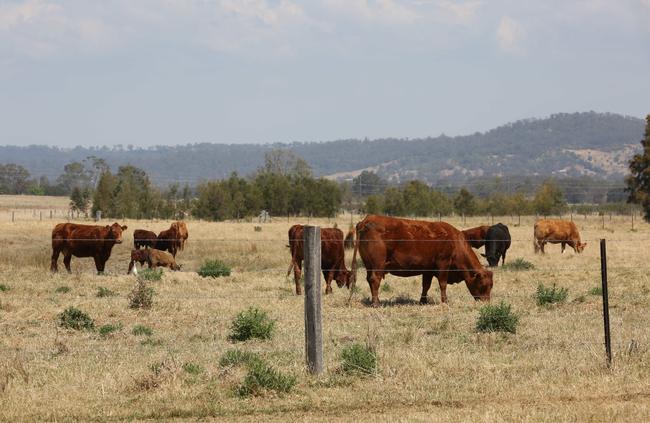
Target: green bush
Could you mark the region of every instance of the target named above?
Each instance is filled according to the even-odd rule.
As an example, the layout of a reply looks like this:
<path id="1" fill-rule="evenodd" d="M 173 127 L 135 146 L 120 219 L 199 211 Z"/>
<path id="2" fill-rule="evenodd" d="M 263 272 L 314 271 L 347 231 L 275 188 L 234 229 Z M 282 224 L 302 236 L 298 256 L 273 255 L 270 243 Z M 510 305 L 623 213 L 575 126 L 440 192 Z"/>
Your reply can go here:
<path id="1" fill-rule="evenodd" d="M 99 334 L 102 336 L 106 336 L 114 332 L 121 330 L 124 326 L 120 323 L 119 323 L 115 325 L 110 324 L 104 325 L 99 328 Z"/>
<path id="2" fill-rule="evenodd" d="M 129 307 L 133 309 L 149 309 L 152 307 L 154 290 L 150 287 L 147 287 L 146 282 L 142 279 L 138 279 L 135 286 L 131 292 L 128 296 L 129 303 Z"/>
<path id="3" fill-rule="evenodd" d="M 340 356 L 342 361 L 342 370 L 347 373 L 351 373 L 369 375 L 377 373 L 377 356 L 373 349 L 358 343 L 353 344 L 345 347 L 342 351 Z"/>
<path id="4" fill-rule="evenodd" d="M 94 321 L 87 314 L 80 310 L 74 307 L 69 307 L 58 315 L 59 321 L 59 325 L 63 327 L 78 330 L 94 330 Z"/>
<path id="5" fill-rule="evenodd" d="M 502 300 L 498 305 L 486 305 L 480 308 L 479 317 L 476 324 L 476 330 L 479 332 L 503 332 L 516 333 L 516 328 L 519 318 L 511 310 L 511 306 Z"/>
<path id="6" fill-rule="evenodd" d="M 113 291 L 107 288 L 103 287 L 99 287 L 97 292 L 96 296 L 101 298 L 106 297 L 115 296 L 118 294 Z"/>
<path id="7" fill-rule="evenodd" d="M 286 375 L 263 362 L 255 362 L 250 364 L 248 372 L 242 384 L 238 387 L 237 391 L 240 396 L 244 397 L 253 395 L 254 396 L 262 395 L 266 390 L 284 393 L 290 392 L 296 383 L 296 377 L 293 375 Z"/>
<path id="8" fill-rule="evenodd" d="M 229 350 L 220 358 L 219 365 L 222 367 L 234 366 L 242 364 L 249 365 L 262 361 L 258 354 L 252 352 L 236 350 Z"/>
<path id="9" fill-rule="evenodd" d="M 135 325 L 132 330 L 132 334 L 136 336 L 147 335 L 145 336 L 150 336 L 153 334 L 153 330 L 151 328 L 141 325 Z"/>
<path id="10" fill-rule="evenodd" d="M 0 292 L 5 292 L 10 290 L 10 287 L 8 285 L 4 284 L 0 284 Z"/>
<path id="11" fill-rule="evenodd" d="M 532 263 L 527 261 L 522 258 L 518 258 L 505 264 L 501 268 L 505 270 L 516 271 L 522 271 L 534 269 L 536 267 Z"/>
<path id="12" fill-rule="evenodd" d="M 159 281 L 161 280 L 163 276 L 163 272 L 162 268 L 158 268 L 152 269 L 146 268 L 148 269 L 142 269 L 138 274 L 138 278 L 142 280 L 149 281 Z"/>
<path id="13" fill-rule="evenodd" d="M 537 305 L 542 306 L 542 305 L 558 303 L 564 302 L 567 298 L 568 294 L 568 289 L 564 288 L 557 288 L 554 283 L 553 286 L 549 288 L 540 283 L 537 288 L 536 297 Z"/>
<path id="14" fill-rule="evenodd" d="M 218 260 L 208 260 L 203 264 L 198 272 L 199 275 L 203 277 L 210 277 L 215 278 L 223 276 L 229 276 L 231 273 L 231 269 L 224 263 Z"/>
<path id="15" fill-rule="evenodd" d="M 270 319 L 265 312 L 251 306 L 248 310 L 241 312 L 236 316 L 231 325 L 229 338 L 234 341 L 244 341 L 254 338 L 266 340 L 271 338 L 274 331 L 275 321 Z"/>
<path id="16" fill-rule="evenodd" d="M 71 289 L 71 288 L 67 286 L 59 286 L 61 287 L 57 287 L 54 292 L 57 293 L 67 293 L 72 290 Z"/>
<path id="17" fill-rule="evenodd" d="M 602 288 L 601 286 L 597 286 L 590 289 L 589 292 L 590 295 L 598 296 L 602 296 L 603 293 Z"/>

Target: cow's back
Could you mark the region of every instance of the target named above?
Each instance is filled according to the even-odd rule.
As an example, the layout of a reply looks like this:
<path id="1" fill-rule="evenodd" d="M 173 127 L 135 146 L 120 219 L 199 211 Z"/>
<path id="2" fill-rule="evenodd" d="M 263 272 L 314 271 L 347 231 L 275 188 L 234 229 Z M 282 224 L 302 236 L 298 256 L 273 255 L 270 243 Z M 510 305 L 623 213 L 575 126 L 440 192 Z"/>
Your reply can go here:
<path id="1" fill-rule="evenodd" d="M 579 233 L 575 223 L 571 221 L 555 220 L 540 220 L 535 223 L 534 230 L 534 235 L 537 240 L 566 240 L 579 239 Z"/>

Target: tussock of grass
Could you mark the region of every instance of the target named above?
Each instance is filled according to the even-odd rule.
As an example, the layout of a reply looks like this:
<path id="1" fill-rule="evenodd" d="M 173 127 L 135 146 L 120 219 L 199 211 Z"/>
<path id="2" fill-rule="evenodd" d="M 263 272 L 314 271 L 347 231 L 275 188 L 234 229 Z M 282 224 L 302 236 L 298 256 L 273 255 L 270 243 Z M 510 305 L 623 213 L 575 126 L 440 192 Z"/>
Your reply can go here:
<path id="1" fill-rule="evenodd" d="M 163 270 L 162 268 L 158 268 L 152 269 L 146 268 L 148 269 L 143 269 L 139 272 L 138 273 L 138 278 L 142 280 L 149 281 L 159 281 L 162 279 L 163 275 Z"/>
<path id="2" fill-rule="evenodd" d="M 537 288 L 536 295 L 536 299 L 537 305 L 541 306 L 549 304 L 561 303 L 566 301 L 568 294 L 568 288 L 558 288 L 554 283 L 552 287 L 546 287 L 540 283 Z"/>
<path id="3" fill-rule="evenodd" d="M 60 286 L 56 288 L 54 292 L 57 293 L 67 293 L 71 291 L 71 288 L 68 286 Z"/>
<path id="4" fill-rule="evenodd" d="M 94 323 L 93 319 L 89 317 L 86 313 L 74 307 L 69 307 L 59 314 L 58 318 L 60 326 L 71 329 L 78 330 L 94 330 Z"/>
<path id="5" fill-rule="evenodd" d="M 248 365 L 258 362 L 262 361 L 259 354 L 251 352 L 238 350 L 229 350 L 220 358 L 219 365 L 222 367 L 234 366 L 243 364 Z"/>
<path id="6" fill-rule="evenodd" d="M 602 296 L 603 292 L 602 288 L 601 286 L 597 286 L 590 289 L 589 292 L 590 295 L 598 296 Z"/>
<path id="7" fill-rule="evenodd" d="M 10 290 L 11 289 L 8 285 L 4 284 L 0 284 L 0 292 L 5 292 Z"/>
<path id="8" fill-rule="evenodd" d="M 236 316 L 231 325 L 229 339 L 233 341 L 244 341 L 255 338 L 264 340 L 271 339 L 275 325 L 275 321 L 269 318 L 266 312 L 251 306 L 248 310 L 241 312 Z"/>
<path id="9" fill-rule="evenodd" d="M 515 333 L 519 318 L 511 310 L 511 306 L 504 301 L 502 301 L 497 305 L 493 305 L 489 304 L 482 307 L 479 311 L 479 316 L 476 325 L 476 330 L 479 332 L 504 332 Z"/>
<path id="10" fill-rule="evenodd" d="M 153 330 L 150 328 L 146 326 L 140 325 L 135 325 L 132 330 L 132 334 L 136 336 L 140 336 L 142 335 L 149 336 L 153 335 Z"/>
<path id="11" fill-rule="evenodd" d="M 210 277 L 215 278 L 225 276 L 229 276 L 231 273 L 231 268 L 221 261 L 217 260 L 208 260 L 203 264 L 198 272 L 199 275 L 203 277 Z"/>
<path id="12" fill-rule="evenodd" d="M 258 396 L 262 395 L 267 391 L 274 391 L 280 393 L 287 393 L 291 391 L 297 382 L 296 376 L 285 374 L 263 362 L 254 362 L 250 364 L 248 372 L 242 384 L 237 389 L 238 395 L 243 397 L 252 396 Z"/>
<path id="13" fill-rule="evenodd" d="M 204 372 L 204 368 L 200 365 L 195 363 L 188 362 L 188 363 L 183 364 L 182 369 L 187 373 L 193 375 L 197 375 L 203 372 Z"/>
<path id="14" fill-rule="evenodd" d="M 128 295 L 129 307 L 133 309 L 150 309 L 153 304 L 153 296 L 154 292 L 153 288 L 147 286 L 145 280 L 139 278 L 130 294 Z"/>
<path id="15" fill-rule="evenodd" d="M 109 335 L 122 329 L 123 327 L 124 326 L 120 323 L 116 324 L 107 324 L 100 327 L 98 331 L 101 336 L 105 337 Z"/>
<path id="16" fill-rule="evenodd" d="M 105 287 L 99 287 L 97 293 L 96 292 L 96 297 L 102 298 L 105 297 L 115 296 L 118 294 L 113 291 Z"/>
<path id="17" fill-rule="evenodd" d="M 377 357 L 375 351 L 367 346 L 357 343 L 344 347 L 340 356 L 342 363 L 341 368 L 344 372 L 348 373 L 366 375 L 371 375 L 377 373 Z"/>
<path id="18" fill-rule="evenodd" d="M 503 270 L 516 271 L 522 271 L 531 270 L 536 267 L 530 262 L 522 258 L 518 258 L 513 261 L 511 261 L 503 265 L 502 268 Z"/>

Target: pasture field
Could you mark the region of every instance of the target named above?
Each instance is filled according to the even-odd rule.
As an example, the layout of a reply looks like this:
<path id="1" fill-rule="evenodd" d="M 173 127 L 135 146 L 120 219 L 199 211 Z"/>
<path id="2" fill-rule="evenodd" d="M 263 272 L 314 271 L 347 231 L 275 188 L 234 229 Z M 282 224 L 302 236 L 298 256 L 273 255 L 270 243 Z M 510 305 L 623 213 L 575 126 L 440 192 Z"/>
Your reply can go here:
<path id="1" fill-rule="evenodd" d="M 499 220 L 509 225 L 513 240 L 506 263 L 522 257 L 536 267 L 527 271 L 495 269 L 492 304 L 506 300 L 521 319 L 516 334 L 478 334 L 474 328 L 481 304 L 473 300 L 464 284 L 448 286 L 449 305 L 440 305 L 436 279 L 428 296 L 435 304 L 419 306 L 420 279 L 388 276 L 379 295 L 384 305 L 376 310 L 368 306 L 369 290 L 362 267 L 358 274 L 358 291 L 348 306 L 348 290 L 335 288 L 333 295 L 322 297 L 326 373 L 316 378 L 305 372 L 303 298 L 293 294 L 293 281 L 285 276 L 288 268 L 287 230 L 292 223 L 306 223 L 306 219 L 279 219 L 269 224 L 188 221 L 189 241 L 177 258 L 184 271 L 164 273 L 162 280 L 151 283 L 155 291 L 151 310 L 130 310 L 127 298 L 135 283 L 135 277 L 126 275 L 134 228 L 161 230 L 170 227 L 167 221 L 119 221 L 128 226 L 124 244 L 115 246 L 104 276 L 96 276 L 92 260 L 72 258 L 73 273 L 49 273 L 51 220 L 0 221 L 0 284 L 6 288 L 0 292 L 0 421 L 197 419 L 227 421 L 645 421 L 650 415 L 650 226 L 637 221 L 633 232 L 628 217 L 615 217 L 602 228 L 600 218 L 575 219 L 587 246 L 582 256 L 569 249 L 563 256 L 558 245 L 549 245 L 545 256 L 533 254 L 532 235 L 533 217 L 523 218 L 519 227 L 508 217 Z M 234 392 L 245 376 L 245 370 L 218 366 L 224 352 L 235 349 L 257 352 L 278 370 L 298 377 L 293 392 L 241 398 Z M 251 306 L 260 307 L 278 321 L 272 340 L 234 343 L 227 339 L 233 316 Z M 599 238 L 608 238 L 610 298 L 614 361 L 608 370 L 604 358 L 601 298 L 594 289 L 600 285 Z M 370 343 L 377 351 L 380 372 L 373 377 L 350 376 L 341 372 L 340 350 L 353 342 Z M 97 331 L 73 331 L 57 326 L 57 315 L 72 305 L 92 316 L 97 328 L 111 323 L 120 329 L 104 337 Z M 534 295 L 539 284 L 568 288 L 568 299 L 560 305 L 537 306 Z M 219 259 L 232 266 L 232 276 L 204 280 L 195 272 L 206 259 Z M 475 217 L 462 226 L 457 218 L 448 221 L 461 229 L 488 223 Z M 150 336 L 132 334 L 137 324 L 153 331 Z M 345 233 L 350 221 L 349 214 L 336 220 Z M 97 297 L 99 287 L 108 288 L 117 295 Z M 334 220 L 310 221 L 330 227 Z"/>

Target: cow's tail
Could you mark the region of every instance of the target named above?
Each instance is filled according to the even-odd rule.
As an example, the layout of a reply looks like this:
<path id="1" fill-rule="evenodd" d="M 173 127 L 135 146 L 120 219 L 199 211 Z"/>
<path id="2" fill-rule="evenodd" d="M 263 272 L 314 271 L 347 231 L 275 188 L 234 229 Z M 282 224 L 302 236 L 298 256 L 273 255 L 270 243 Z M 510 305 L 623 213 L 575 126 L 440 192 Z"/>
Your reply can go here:
<path id="1" fill-rule="evenodd" d="M 353 242 L 354 244 L 354 248 L 352 261 L 351 265 L 351 269 L 352 279 L 350 287 L 350 292 L 348 300 L 348 305 L 349 305 L 354 294 L 356 286 L 357 272 L 357 255 L 359 247 L 359 232 L 357 227 Z"/>
<path id="2" fill-rule="evenodd" d="M 352 226 L 350 226 L 349 230 L 345 238 L 344 243 L 344 248 L 346 249 L 350 249 L 354 248 L 355 232 L 355 228 Z"/>

